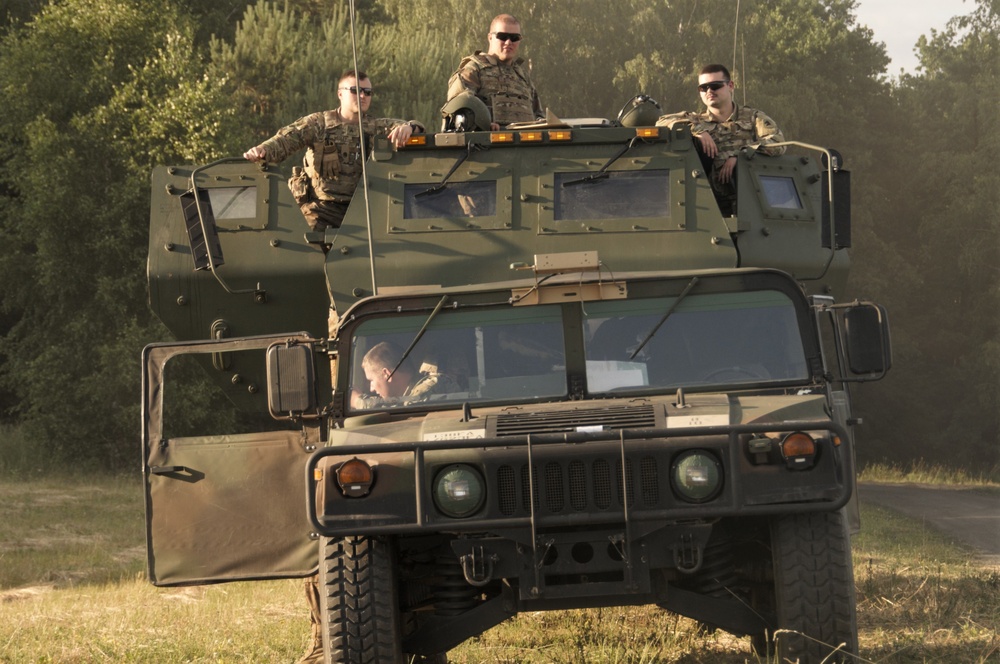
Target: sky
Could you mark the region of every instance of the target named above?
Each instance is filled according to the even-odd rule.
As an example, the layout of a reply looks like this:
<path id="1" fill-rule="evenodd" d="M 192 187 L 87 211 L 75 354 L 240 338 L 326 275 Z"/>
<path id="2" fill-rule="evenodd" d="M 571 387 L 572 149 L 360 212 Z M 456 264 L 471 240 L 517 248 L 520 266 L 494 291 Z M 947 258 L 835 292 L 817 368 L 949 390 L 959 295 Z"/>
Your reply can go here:
<path id="1" fill-rule="evenodd" d="M 916 73 L 918 59 L 913 49 L 920 35 L 929 35 L 932 28 L 941 32 L 952 17 L 971 14 L 976 6 L 974 0 L 894 0 L 857 0 L 856 15 L 858 23 L 873 30 L 875 41 L 884 43 L 891 62 L 887 69 L 889 76 L 897 77 L 901 68 L 910 74 Z"/>

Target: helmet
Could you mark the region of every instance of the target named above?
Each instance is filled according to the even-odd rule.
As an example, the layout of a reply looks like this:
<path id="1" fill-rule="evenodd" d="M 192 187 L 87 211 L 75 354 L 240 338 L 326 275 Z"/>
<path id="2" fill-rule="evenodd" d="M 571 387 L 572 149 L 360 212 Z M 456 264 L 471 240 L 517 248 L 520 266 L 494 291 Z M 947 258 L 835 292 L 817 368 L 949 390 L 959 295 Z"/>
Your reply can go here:
<path id="1" fill-rule="evenodd" d="M 464 91 L 451 99 L 440 109 L 443 117 L 442 132 L 489 131 L 491 122 L 491 115 L 489 110 L 481 99 L 469 91 Z"/>
<path id="2" fill-rule="evenodd" d="M 662 109 L 658 103 L 646 95 L 640 94 L 634 97 L 625 104 L 618 115 L 617 121 L 621 126 L 630 127 L 653 126 L 662 114 Z"/>

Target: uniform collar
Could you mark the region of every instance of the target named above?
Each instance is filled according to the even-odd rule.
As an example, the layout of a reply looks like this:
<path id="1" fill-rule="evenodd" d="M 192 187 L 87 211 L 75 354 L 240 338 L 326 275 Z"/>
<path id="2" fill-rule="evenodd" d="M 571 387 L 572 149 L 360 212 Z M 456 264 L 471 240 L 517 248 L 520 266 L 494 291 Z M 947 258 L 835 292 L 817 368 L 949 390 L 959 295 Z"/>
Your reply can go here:
<path id="1" fill-rule="evenodd" d="M 491 65 L 498 66 L 515 66 L 520 65 L 523 61 L 522 57 L 517 57 L 514 62 L 509 64 L 501 62 L 497 56 L 478 50 L 474 53 L 485 58 L 486 58 Z"/>

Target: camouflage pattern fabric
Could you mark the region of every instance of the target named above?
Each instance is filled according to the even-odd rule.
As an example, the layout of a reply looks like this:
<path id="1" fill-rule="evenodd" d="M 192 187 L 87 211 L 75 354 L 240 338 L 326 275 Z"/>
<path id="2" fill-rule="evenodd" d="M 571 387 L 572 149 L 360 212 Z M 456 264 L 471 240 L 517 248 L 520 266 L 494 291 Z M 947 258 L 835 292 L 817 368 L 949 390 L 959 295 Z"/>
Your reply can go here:
<path id="1" fill-rule="evenodd" d="M 376 395 L 368 395 L 361 397 L 359 402 L 362 408 L 369 409 L 407 405 L 430 400 L 435 395 L 451 394 L 465 392 L 454 377 L 449 374 L 439 373 L 436 366 L 424 364 L 420 368 L 420 377 L 413 385 L 409 386 L 403 396 L 386 398 Z"/>
<path id="2" fill-rule="evenodd" d="M 288 184 L 291 191 L 311 228 L 318 231 L 330 226 L 339 227 L 351 199 L 361 178 L 363 156 L 361 152 L 360 129 L 357 122 L 345 120 L 338 109 L 310 114 L 279 130 L 277 134 L 261 144 L 268 162 L 278 163 L 306 147 L 302 170 L 296 168 Z M 371 118 L 366 116 L 363 121 L 366 148 L 370 149 L 374 136 L 388 134 L 394 127 L 407 123 L 403 120 L 388 118 Z M 418 123 L 412 123 L 417 127 L 416 131 L 424 131 Z"/>
<path id="3" fill-rule="evenodd" d="M 769 116 L 758 110 L 744 106 L 737 106 L 731 116 L 724 122 L 716 122 L 707 111 L 699 113 L 687 112 L 664 115 L 657 120 L 656 125 L 671 128 L 679 124 L 690 124 L 692 135 L 697 136 L 704 132 L 709 132 L 718 147 L 718 152 L 713 161 L 713 167 L 716 171 L 731 157 L 737 156 L 741 148 L 750 146 L 769 156 L 777 156 L 786 152 L 784 147 L 771 148 L 770 144 L 784 142 L 784 137 L 777 125 Z"/>
<path id="4" fill-rule="evenodd" d="M 519 57 L 512 65 L 502 64 L 497 57 L 476 50 L 474 55 L 464 57 L 458 70 L 450 77 L 447 99 L 450 100 L 464 91 L 470 91 L 482 100 L 491 111 L 493 121 L 502 126 L 517 122 L 530 122 L 545 116 L 538 94 L 527 73 L 523 59 Z"/>

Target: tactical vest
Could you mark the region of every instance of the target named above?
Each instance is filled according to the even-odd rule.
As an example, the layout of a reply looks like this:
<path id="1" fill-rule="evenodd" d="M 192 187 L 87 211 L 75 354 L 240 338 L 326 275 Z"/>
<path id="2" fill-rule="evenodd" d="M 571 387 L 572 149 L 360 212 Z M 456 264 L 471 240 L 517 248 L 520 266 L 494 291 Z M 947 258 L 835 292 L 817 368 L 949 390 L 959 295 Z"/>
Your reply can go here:
<path id="1" fill-rule="evenodd" d="M 476 95 L 484 100 L 491 111 L 493 121 L 501 125 L 505 125 L 516 122 L 529 122 L 535 120 L 535 113 L 533 107 L 534 89 L 520 59 L 511 65 L 494 64 L 487 55 L 477 51 L 474 55 L 463 58 L 459 69 L 471 68 L 477 71 L 480 81 L 480 87 Z"/>
<path id="2" fill-rule="evenodd" d="M 337 110 L 324 112 L 325 130 L 322 139 L 315 142 L 306 151 L 303 162 L 303 169 L 311 181 L 316 197 L 320 200 L 332 200 L 340 202 L 349 202 L 362 176 L 362 162 L 365 155 L 361 154 L 360 132 L 357 123 L 343 122 Z M 364 118 L 365 149 L 370 151 L 375 134 L 396 121 Z"/>

